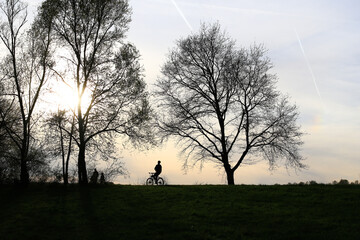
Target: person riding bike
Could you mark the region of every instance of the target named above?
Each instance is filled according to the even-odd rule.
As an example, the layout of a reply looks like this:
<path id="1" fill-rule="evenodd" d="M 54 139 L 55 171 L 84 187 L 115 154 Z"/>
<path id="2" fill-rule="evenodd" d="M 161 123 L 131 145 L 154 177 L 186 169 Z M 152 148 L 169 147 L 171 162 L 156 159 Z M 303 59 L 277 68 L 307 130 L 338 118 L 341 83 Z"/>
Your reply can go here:
<path id="1" fill-rule="evenodd" d="M 155 179 L 157 185 L 158 177 L 162 171 L 162 167 L 160 163 L 162 162 L 160 161 L 158 161 L 158 163 L 155 167 L 154 169 L 155 171 L 154 175 L 153 175 Z"/>

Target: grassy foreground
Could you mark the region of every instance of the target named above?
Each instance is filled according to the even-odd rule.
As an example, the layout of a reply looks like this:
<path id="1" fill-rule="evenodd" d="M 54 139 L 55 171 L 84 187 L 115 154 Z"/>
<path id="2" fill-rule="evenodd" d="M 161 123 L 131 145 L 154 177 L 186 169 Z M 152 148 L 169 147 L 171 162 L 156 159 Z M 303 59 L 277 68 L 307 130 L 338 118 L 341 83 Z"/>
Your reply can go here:
<path id="1" fill-rule="evenodd" d="M 15 188 L 14 186 L 0 186 L 0 239 L 167 239 L 171 240 L 176 239 L 360 239 L 360 186 L 353 185 L 343 186 L 318 185 L 312 186 L 128 186 L 116 185 L 80 187 L 76 185 L 66 187 L 59 185 L 32 185 L 26 189 Z"/>

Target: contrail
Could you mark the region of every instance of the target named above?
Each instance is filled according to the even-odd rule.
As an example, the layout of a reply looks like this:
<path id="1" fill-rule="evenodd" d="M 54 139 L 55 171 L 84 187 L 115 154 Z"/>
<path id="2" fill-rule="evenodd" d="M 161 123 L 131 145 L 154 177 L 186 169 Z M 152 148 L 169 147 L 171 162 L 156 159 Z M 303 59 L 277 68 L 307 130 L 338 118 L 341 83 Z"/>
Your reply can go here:
<path id="1" fill-rule="evenodd" d="M 308 68 L 311 74 L 316 91 L 321 100 L 322 100 L 322 98 L 316 82 L 316 79 L 310 64 L 304 50 L 302 43 L 298 34 L 295 28 L 294 27 L 294 31 L 296 35 L 300 47 L 306 62 Z"/>
<path id="2" fill-rule="evenodd" d="M 193 29 L 189 22 L 187 20 L 183 13 L 176 3 L 175 0 L 171 0 L 173 4 L 177 10 L 178 12 L 181 16 L 190 30 L 193 31 Z"/>

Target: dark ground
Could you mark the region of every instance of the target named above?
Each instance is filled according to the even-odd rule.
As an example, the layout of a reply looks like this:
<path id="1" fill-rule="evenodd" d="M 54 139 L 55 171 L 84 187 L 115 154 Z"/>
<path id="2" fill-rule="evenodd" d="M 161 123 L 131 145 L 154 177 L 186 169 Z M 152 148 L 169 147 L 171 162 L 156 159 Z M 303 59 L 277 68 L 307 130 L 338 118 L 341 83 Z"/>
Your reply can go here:
<path id="1" fill-rule="evenodd" d="M 75 185 L 69 186 L 32 184 L 26 190 L 12 186 L 0 186 L 0 239 L 170 239 L 311 239 L 360 239 L 360 186 L 356 185 L 264 186 L 138 186 L 111 185 L 82 187 Z"/>

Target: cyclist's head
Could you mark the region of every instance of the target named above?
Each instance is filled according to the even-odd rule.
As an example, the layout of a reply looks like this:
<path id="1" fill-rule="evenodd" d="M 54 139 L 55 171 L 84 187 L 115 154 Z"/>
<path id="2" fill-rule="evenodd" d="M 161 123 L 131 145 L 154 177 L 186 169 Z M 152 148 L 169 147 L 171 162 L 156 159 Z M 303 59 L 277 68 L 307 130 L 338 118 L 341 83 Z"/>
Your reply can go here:
<path id="1" fill-rule="evenodd" d="M 159 160 L 158 163 L 159 164 L 162 162 Z"/>

